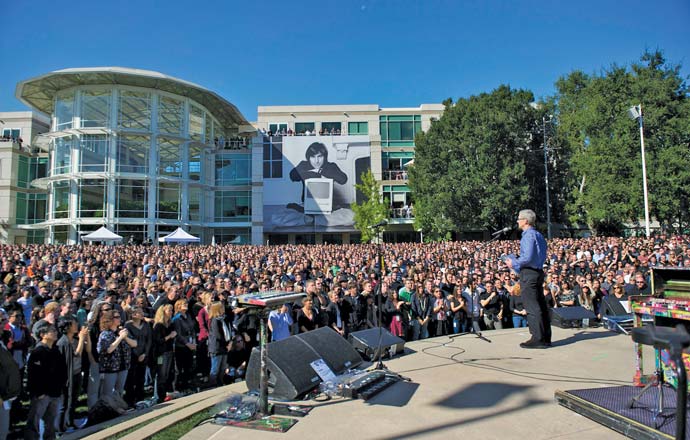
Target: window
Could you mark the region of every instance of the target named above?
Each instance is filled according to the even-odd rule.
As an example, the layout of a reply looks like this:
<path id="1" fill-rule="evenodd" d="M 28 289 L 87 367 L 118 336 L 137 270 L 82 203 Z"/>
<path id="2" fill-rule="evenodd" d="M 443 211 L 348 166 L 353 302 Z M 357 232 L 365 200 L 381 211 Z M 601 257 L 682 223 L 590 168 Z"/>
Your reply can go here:
<path id="1" fill-rule="evenodd" d="M 83 135 L 80 140 L 80 172 L 105 172 L 108 156 L 108 138 L 104 135 Z"/>
<path id="2" fill-rule="evenodd" d="M 189 148 L 189 160 L 187 164 L 188 168 L 189 179 L 193 181 L 197 181 L 201 180 L 201 174 L 203 159 L 202 152 L 202 148 L 197 144 L 192 144 Z"/>
<path id="3" fill-rule="evenodd" d="M 69 207 L 70 185 L 69 181 L 61 181 L 59 182 L 55 182 L 53 186 L 53 218 L 68 218 L 69 211 Z"/>
<path id="4" fill-rule="evenodd" d="M 67 243 L 69 233 L 70 225 L 59 225 L 53 227 L 53 237 L 52 244 L 63 244 Z"/>
<path id="5" fill-rule="evenodd" d="M 215 156 L 215 186 L 248 185 L 251 181 L 251 159 L 250 155 L 242 154 L 221 154 Z"/>
<path id="6" fill-rule="evenodd" d="M 382 146 L 414 146 L 414 138 L 416 134 L 421 131 L 421 115 L 393 115 L 389 116 L 380 116 L 380 129 L 382 142 Z"/>
<path id="7" fill-rule="evenodd" d="M 37 194 L 17 192 L 16 217 L 16 224 L 32 224 L 42 222 L 46 220 L 46 212 L 47 194 Z"/>
<path id="8" fill-rule="evenodd" d="M 148 195 L 148 186 L 146 180 L 141 180 L 119 179 L 117 187 L 117 194 L 116 217 L 127 218 L 143 218 L 148 217 L 147 207 Z"/>
<path id="9" fill-rule="evenodd" d="M 110 101 L 111 95 L 110 91 L 84 90 L 81 96 L 81 128 L 96 127 L 106 127 L 109 125 L 110 105 Z"/>
<path id="10" fill-rule="evenodd" d="M 349 122 L 348 125 L 348 134 L 353 135 L 367 135 L 368 133 L 368 122 Z"/>
<path id="11" fill-rule="evenodd" d="M 27 233 L 27 244 L 43 244 L 45 241 L 45 231 L 41 229 L 39 230 L 28 230 Z"/>
<path id="12" fill-rule="evenodd" d="M 298 122 L 296 123 L 295 124 L 295 133 L 298 134 L 304 134 L 307 130 L 311 133 L 313 133 L 314 132 L 315 124 L 314 122 Z"/>
<path id="13" fill-rule="evenodd" d="M 274 134 L 276 133 L 283 132 L 287 132 L 288 128 L 288 124 L 286 123 L 275 123 L 273 124 L 269 124 L 269 131 Z"/>
<path id="14" fill-rule="evenodd" d="M 282 161 L 283 157 L 282 152 L 282 142 L 273 142 L 266 137 L 263 146 L 263 178 L 282 178 Z"/>
<path id="15" fill-rule="evenodd" d="M 188 213 L 190 221 L 200 221 L 201 211 L 202 193 L 201 188 L 197 187 L 189 187 L 188 196 Z"/>
<path id="16" fill-rule="evenodd" d="M 162 182 L 158 184 L 158 190 L 157 217 L 163 219 L 179 219 L 179 208 L 180 188 L 179 184 L 173 183 L 164 183 Z"/>
<path id="17" fill-rule="evenodd" d="M 181 135 L 182 131 L 183 117 L 183 103 L 180 101 L 169 97 L 161 96 L 159 101 L 158 118 L 158 128 L 160 132 L 176 135 Z"/>
<path id="18" fill-rule="evenodd" d="M 78 216 L 91 218 L 98 217 L 104 217 L 105 211 L 105 205 L 106 181 L 103 179 L 83 179 L 79 185 L 79 207 Z"/>
<path id="19" fill-rule="evenodd" d="M 68 173 L 70 172 L 72 143 L 72 136 L 59 138 L 55 141 L 54 148 L 54 164 L 53 173 L 54 175 Z"/>
<path id="20" fill-rule="evenodd" d="M 181 177 L 182 166 L 181 155 L 181 151 L 182 145 L 180 141 L 163 138 L 158 138 L 158 147 L 159 159 L 158 174 L 162 176 Z"/>
<path id="21" fill-rule="evenodd" d="M 189 123 L 189 132 L 190 138 L 198 141 L 203 142 L 204 138 L 204 112 L 202 109 L 195 106 L 190 106 Z"/>
<path id="22" fill-rule="evenodd" d="M 17 177 L 17 186 L 21 188 L 28 188 L 30 183 L 29 176 L 29 158 L 22 156 L 18 156 Z"/>
<path id="23" fill-rule="evenodd" d="M 215 222 L 221 222 L 243 220 L 248 222 L 251 218 L 251 191 L 215 191 Z"/>
<path id="24" fill-rule="evenodd" d="M 4 128 L 2 133 L 2 137 L 6 139 L 11 139 L 16 141 L 17 140 L 21 138 L 21 129 L 8 128 Z"/>
<path id="25" fill-rule="evenodd" d="M 124 91 L 120 92 L 118 119 L 118 126 L 123 129 L 142 130 L 149 131 L 151 124 L 151 98 L 149 93 L 133 91 Z"/>
<path id="26" fill-rule="evenodd" d="M 216 243 L 221 244 L 227 243 L 238 244 L 249 244 L 251 243 L 250 239 L 251 233 L 249 229 L 243 228 L 216 228 L 214 231 L 214 235 Z"/>
<path id="27" fill-rule="evenodd" d="M 322 130 L 324 134 L 340 134 L 341 132 L 341 126 L 342 126 L 340 122 L 322 122 L 321 126 L 321 130 Z"/>
<path id="28" fill-rule="evenodd" d="M 60 131 L 73 128 L 74 106 L 74 92 L 69 92 L 66 93 L 57 94 L 55 106 L 55 119 L 56 131 Z"/>
<path id="29" fill-rule="evenodd" d="M 122 135 L 118 137 L 117 160 L 117 171 L 123 173 L 133 173 L 148 174 L 148 155 L 151 145 L 151 139 L 147 136 L 132 136 Z"/>

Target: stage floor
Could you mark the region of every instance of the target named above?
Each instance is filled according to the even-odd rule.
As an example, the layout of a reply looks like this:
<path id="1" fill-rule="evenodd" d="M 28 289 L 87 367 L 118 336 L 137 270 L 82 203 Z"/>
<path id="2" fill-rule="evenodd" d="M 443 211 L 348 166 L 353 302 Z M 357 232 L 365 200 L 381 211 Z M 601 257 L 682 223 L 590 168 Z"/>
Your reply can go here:
<path id="1" fill-rule="evenodd" d="M 452 339 L 444 337 L 406 343 L 407 354 L 385 362 L 390 369 L 412 379 L 411 383 L 399 382 L 368 401 L 335 399 L 322 403 L 313 403 L 316 407 L 285 434 L 206 424 L 201 425 L 182 438 L 189 440 L 241 439 L 409 439 L 413 438 L 436 439 L 462 438 L 469 439 L 607 439 L 625 438 L 614 431 L 557 404 L 554 398 L 554 391 L 625 385 L 630 385 L 634 371 L 634 352 L 630 337 L 601 329 L 561 329 L 553 327 L 554 347 L 544 350 L 528 350 L 520 348 L 519 343 L 530 337 L 526 329 L 498 330 L 484 333 L 491 344 L 470 334 Z M 237 383 L 237 391 L 244 391 Z"/>

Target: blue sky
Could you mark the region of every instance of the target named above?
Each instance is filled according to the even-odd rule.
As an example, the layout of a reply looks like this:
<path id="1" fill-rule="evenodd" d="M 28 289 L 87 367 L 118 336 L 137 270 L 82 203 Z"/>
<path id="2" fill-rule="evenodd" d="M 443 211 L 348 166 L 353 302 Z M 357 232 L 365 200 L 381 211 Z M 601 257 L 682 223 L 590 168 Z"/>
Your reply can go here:
<path id="1" fill-rule="evenodd" d="M 414 106 L 488 92 L 502 84 L 533 90 L 537 98 L 554 94 L 554 81 L 575 69 L 594 74 L 614 63 L 624 66 L 638 59 L 645 49 L 662 49 L 668 61 L 682 65 L 682 76 L 690 76 L 690 0 L 626 1 L 523 1 L 351 0 L 202 1 L 82 1 L 62 2 L 7 0 L 2 8 L 2 28 L 0 35 L 0 111 L 26 110 L 25 106 L 14 97 L 16 82 L 55 70 L 72 67 L 120 66 L 154 70 L 202 85 L 234 103 L 249 120 L 255 120 L 257 105 L 346 104 L 378 104 L 384 107 Z"/>

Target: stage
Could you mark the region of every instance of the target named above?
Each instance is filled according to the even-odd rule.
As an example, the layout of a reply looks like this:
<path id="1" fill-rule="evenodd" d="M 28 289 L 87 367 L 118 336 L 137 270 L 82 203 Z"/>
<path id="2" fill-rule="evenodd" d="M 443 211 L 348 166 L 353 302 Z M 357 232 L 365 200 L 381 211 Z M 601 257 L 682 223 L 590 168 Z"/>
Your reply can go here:
<path id="1" fill-rule="evenodd" d="M 405 348 L 406 354 L 384 362 L 390 369 L 411 379 L 411 383 L 399 382 L 368 401 L 336 399 L 325 402 L 302 402 L 316 407 L 285 434 L 209 424 L 200 425 L 182 438 L 188 440 L 243 439 L 275 439 L 350 438 L 355 439 L 456 438 L 479 439 L 605 439 L 626 438 L 612 430 L 559 405 L 554 398 L 555 391 L 630 385 L 634 371 L 634 353 L 630 337 L 601 329 L 562 329 L 553 327 L 554 347 L 544 350 L 526 350 L 518 346 L 529 337 L 526 329 L 498 330 L 484 333 L 491 343 L 468 334 L 454 339 L 443 337 L 407 343 Z M 240 392 L 245 391 L 244 384 L 235 384 L 228 389 Z"/>

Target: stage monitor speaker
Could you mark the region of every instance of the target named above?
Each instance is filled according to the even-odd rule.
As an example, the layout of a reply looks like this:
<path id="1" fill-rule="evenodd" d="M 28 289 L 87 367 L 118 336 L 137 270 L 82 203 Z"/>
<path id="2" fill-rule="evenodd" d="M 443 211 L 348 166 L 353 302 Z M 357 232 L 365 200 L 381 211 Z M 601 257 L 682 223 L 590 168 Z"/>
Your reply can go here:
<path id="1" fill-rule="evenodd" d="M 293 400 L 301 397 L 308 392 L 318 386 L 321 380 L 310 364 L 315 360 L 323 359 L 335 374 L 340 374 L 348 369 L 355 368 L 362 363 L 362 358 L 346 340 L 332 329 L 326 327 L 267 344 L 267 361 L 269 394 L 275 398 Z M 260 390 L 260 349 L 257 347 L 252 350 L 247 370 L 246 381 L 249 390 Z"/>
<path id="2" fill-rule="evenodd" d="M 351 333 L 349 337 L 350 342 L 354 348 L 370 360 L 378 359 L 379 333 L 379 328 L 372 328 Z M 380 345 L 384 356 L 386 353 L 397 354 L 404 352 L 405 341 L 399 337 L 395 336 L 385 329 L 381 327 L 381 343 Z"/>
<path id="3" fill-rule="evenodd" d="M 355 368 L 363 362 L 362 358 L 347 340 L 330 327 L 324 327 L 305 333 L 299 334 L 295 336 L 308 344 L 314 351 L 320 355 L 335 374 L 340 374 L 349 369 Z"/>
<path id="4" fill-rule="evenodd" d="M 562 328 L 578 328 L 583 327 L 583 320 L 587 319 L 591 322 L 596 319 L 596 315 L 591 311 L 579 306 L 572 306 L 568 307 L 559 307 L 550 309 L 552 325 Z"/>

